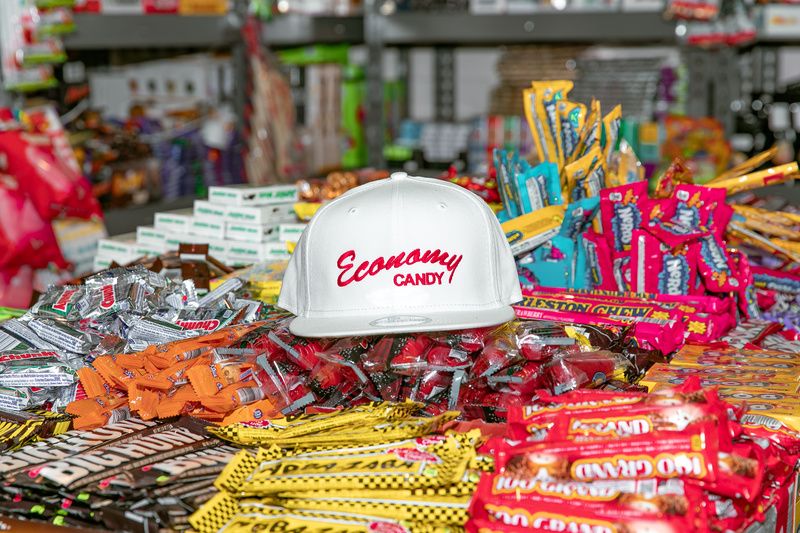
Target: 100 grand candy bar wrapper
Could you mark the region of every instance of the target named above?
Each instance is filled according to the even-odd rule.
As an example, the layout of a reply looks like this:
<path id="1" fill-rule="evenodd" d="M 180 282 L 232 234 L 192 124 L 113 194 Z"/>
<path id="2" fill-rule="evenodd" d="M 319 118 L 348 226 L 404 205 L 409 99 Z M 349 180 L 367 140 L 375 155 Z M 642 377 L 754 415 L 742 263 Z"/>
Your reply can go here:
<path id="1" fill-rule="evenodd" d="M 730 202 L 729 195 L 795 177 L 796 163 L 758 172 L 766 157 L 753 158 L 704 186 L 694 185 L 687 167 L 677 160 L 648 187 L 634 153 L 618 136 L 621 109 L 602 114 L 598 101 L 586 106 L 568 100 L 571 82 L 537 82 L 523 94 L 539 163 L 500 151 L 495 155 L 503 221 L 525 291 L 515 321 L 496 327 L 457 331 L 326 339 L 297 338 L 288 331 L 288 315 L 248 297 L 242 280 L 232 275 L 201 296 L 192 281 L 175 281 L 141 266 L 105 270 L 73 286 L 52 287 L 28 312 L 0 323 L 0 516 L 105 530 L 286 531 L 767 531 L 794 530 L 800 427 L 797 308 L 800 217 L 788 211 L 771 216 L 756 205 Z"/>

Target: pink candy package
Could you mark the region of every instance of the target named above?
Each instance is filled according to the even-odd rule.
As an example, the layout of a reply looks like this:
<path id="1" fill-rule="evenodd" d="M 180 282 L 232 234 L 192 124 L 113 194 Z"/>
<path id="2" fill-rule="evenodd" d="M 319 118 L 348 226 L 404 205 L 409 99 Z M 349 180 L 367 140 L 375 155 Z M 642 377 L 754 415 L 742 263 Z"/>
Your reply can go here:
<path id="1" fill-rule="evenodd" d="M 635 230 L 633 234 L 631 280 L 632 290 L 638 293 L 654 293 L 674 296 L 679 295 L 689 295 L 696 284 L 697 258 L 694 254 L 689 253 L 690 247 L 682 244 L 672 248 L 645 230 Z"/>
<path id="2" fill-rule="evenodd" d="M 593 230 L 588 230 L 582 236 L 583 244 L 586 254 L 587 269 L 590 273 L 593 286 L 598 290 L 616 291 L 617 287 L 611 257 L 611 252 L 608 242 L 604 236 L 600 235 Z"/>
<path id="3" fill-rule="evenodd" d="M 645 216 L 648 201 L 647 194 L 647 182 L 636 182 L 612 188 L 604 189 L 600 192 L 601 200 L 601 220 L 604 233 L 613 251 L 620 252 L 630 250 L 633 231 L 646 223 Z"/>

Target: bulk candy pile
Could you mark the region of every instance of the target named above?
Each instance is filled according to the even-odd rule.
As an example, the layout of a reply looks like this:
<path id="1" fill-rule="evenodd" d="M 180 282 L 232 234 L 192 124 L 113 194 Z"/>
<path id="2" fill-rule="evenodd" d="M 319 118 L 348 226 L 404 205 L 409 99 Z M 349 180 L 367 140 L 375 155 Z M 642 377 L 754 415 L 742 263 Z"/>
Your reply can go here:
<path id="1" fill-rule="evenodd" d="M 471 504 L 468 531 L 653 531 L 677 533 L 687 531 L 739 531 L 769 514 L 777 518 L 776 531 L 787 527 L 787 506 L 793 506 L 798 441 L 793 434 L 742 424 L 737 407 L 720 400 L 715 392 L 701 388 L 695 379 L 681 387 L 664 389 L 651 395 L 579 391 L 543 399 L 542 404 L 514 409 L 509 416 L 509 437 L 517 440 L 496 439 L 487 445 L 494 454 L 495 472 L 483 475 Z"/>
<path id="2" fill-rule="evenodd" d="M 90 361 L 97 361 L 103 354 L 135 351 L 157 343 L 192 338 L 235 324 L 251 322 L 257 317 L 262 303 L 236 298 L 232 292 L 242 284 L 237 280 L 232 280 L 199 298 L 191 280 L 178 284 L 139 265 L 128 269 L 112 269 L 87 278 L 82 285 L 53 287 L 23 316 L 0 323 L 0 408 L 16 410 L 45 406 L 63 410 L 69 402 L 86 395 L 86 383 L 78 388 L 78 377 Z"/>
<path id="3" fill-rule="evenodd" d="M 800 217 L 794 210 L 768 212 L 749 190 L 795 179 L 797 163 L 759 170 L 775 152 L 755 156 L 700 187 L 678 159 L 648 184 L 634 152 L 619 136 L 620 107 L 602 115 L 598 101 L 587 106 L 568 100 L 572 81 L 534 82 L 523 96 L 538 158 L 535 164 L 504 150 L 495 151 L 496 181 L 449 177 L 490 201 L 501 200 L 499 216 L 516 261 L 524 298 L 514 306 L 517 319 L 499 326 L 453 331 L 314 339 L 292 335 L 288 314 L 270 305 L 279 293 L 286 264 L 258 264 L 233 273 L 184 244 L 177 255 L 104 271 L 46 291 L 28 311 L 0 310 L 0 411 L 0 515 L 67 526 L 141 532 L 170 531 L 504 532 L 531 531 L 680 533 L 684 532 L 795 531 L 800 440 Z M 312 201 L 339 195 L 359 182 L 354 175 L 333 184 L 307 184 L 300 197 Z M 32 190 L 24 201 L 41 220 L 55 215 Z M 227 193 L 243 199 L 249 191 L 234 188 Z M 298 208 L 310 217 L 316 206 Z"/>
<path id="4" fill-rule="evenodd" d="M 424 412 L 433 416 L 457 408 L 468 418 L 502 419 L 509 406 L 529 402 L 538 388 L 558 393 L 581 387 L 600 387 L 613 380 L 621 388 L 637 378 L 654 362 L 666 360 L 661 352 L 641 348 L 627 327 L 565 326 L 550 322 L 514 321 L 500 327 L 466 331 L 337 339 L 308 339 L 292 336 L 283 319 L 278 321 L 231 327 L 201 337 L 150 346 L 141 352 L 101 355 L 77 372 L 87 398 L 69 403 L 67 412 L 76 415 L 75 427 L 96 427 L 128 412 L 145 420 L 186 414 L 224 424 L 239 420 L 295 414 L 307 406 L 337 407 L 372 401 L 401 401 L 407 399 L 422 402 Z"/>
<path id="5" fill-rule="evenodd" d="M 483 440 L 479 431 L 437 433 L 446 422 L 458 416 L 458 412 L 447 412 L 432 418 L 413 416 L 422 405 L 408 402 L 367 404 L 333 414 L 318 414 L 271 421 L 268 425 L 239 424 L 213 430 L 216 435 L 235 444 L 252 447 L 239 452 L 215 481 L 215 486 L 221 491 L 190 518 L 190 524 L 199 532 L 238 531 L 284 527 L 301 531 L 340 527 L 355 531 L 450 531 L 466 522 L 469 502 L 481 471 L 491 469 L 491 460 L 476 454 L 475 449 Z"/>
<path id="6" fill-rule="evenodd" d="M 225 445 L 206 431 L 206 423 L 185 416 L 170 422 L 158 423 L 132 419 L 116 422 L 92 431 L 73 430 L 48 438 L 44 435 L 36 442 L 20 449 L 5 452 L 0 458 L 0 474 L 3 480 L 0 512 L 8 516 L 48 521 L 57 525 L 120 531 L 151 531 L 159 527 L 186 529 L 189 514 L 216 492 L 212 485 L 213 479 L 237 453 L 236 448 Z"/>

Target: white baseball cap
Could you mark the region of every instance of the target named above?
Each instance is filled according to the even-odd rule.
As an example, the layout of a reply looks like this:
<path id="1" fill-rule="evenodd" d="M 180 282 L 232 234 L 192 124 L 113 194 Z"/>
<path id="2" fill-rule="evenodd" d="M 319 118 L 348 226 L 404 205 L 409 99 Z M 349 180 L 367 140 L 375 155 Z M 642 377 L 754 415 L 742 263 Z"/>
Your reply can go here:
<path id="1" fill-rule="evenodd" d="M 308 337 L 328 337 L 450 330 L 496 325 L 513 319 L 515 315 L 510 305 L 522 299 L 514 258 L 498 220 L 485 202 L 471 191 L 445 181 L 396 173 L 389 178 L 357 187 L 321 208 L 309 223 L 297 244 L 284 276 L 278 306 L 297 315 L 290 324 L 292 334 Z"/>

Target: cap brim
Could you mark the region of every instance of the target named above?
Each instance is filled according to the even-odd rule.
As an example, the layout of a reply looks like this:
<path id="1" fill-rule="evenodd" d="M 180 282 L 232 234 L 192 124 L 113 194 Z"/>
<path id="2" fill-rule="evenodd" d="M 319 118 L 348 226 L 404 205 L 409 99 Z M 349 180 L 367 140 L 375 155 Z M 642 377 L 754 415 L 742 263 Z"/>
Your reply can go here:
<path id="1" fill-rule="evenodd" d="M 516 317 L 513 308 L 509 306 L 502 306 L 494 309 L 485 309 L 477 311 L 452 311 L 436 313 L 417 313 L 395 317 L 383 315 L 325 318 L 315 318 L 295 317 L 288 328 L 295 335 L 305 337 L 340 337 L 423 332 L 448 331 L 498 325 L 512 320 Z"/>

